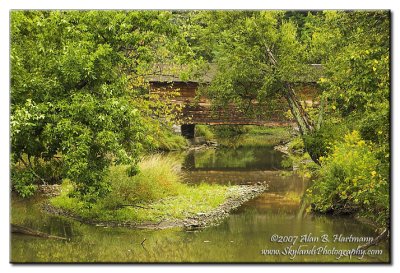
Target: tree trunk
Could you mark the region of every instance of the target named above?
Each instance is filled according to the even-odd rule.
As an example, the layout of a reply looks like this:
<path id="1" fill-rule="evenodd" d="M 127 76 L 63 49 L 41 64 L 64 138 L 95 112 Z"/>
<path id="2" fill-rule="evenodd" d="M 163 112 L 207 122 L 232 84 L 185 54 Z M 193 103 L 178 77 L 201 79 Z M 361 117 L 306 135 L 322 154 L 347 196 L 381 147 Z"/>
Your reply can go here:
<path id="1" fill-rule="evenodd" d="M 318 155 L 312 151 L 309 150 L 313 148 L 308 147 L 307 142 L 305 136 L 309 135 L 314 132 L 315 132 L 315 128 L 310 118 L 307 113 L 302 106 L 298 99 L 293 87 L 290 82 L 284 82 L 283 95 L 288 103 L 290 110 L 296 121 L 299 127 L 299 129 L 305 145 L 305 149 L 309 154 L 312 160 L 320 166 L 318 159 Z M 266 52 L 269 57 L 270 61 L 272 65 L 277 67 L 278 63 L 274 55 L 268 46 L 266 44 Z"/>
<path id="2" fill-rule="evenodd" d="M 283 90 L 283 94 L 285 98 L 288 103 L 290 110 L 296 121 L 299 127 L 300 132 L 302 136 L 307 135 L 308 135 L 313 132 L 314 132 L 315 129 L 310 118 L 300 103 L 294 90 L 291 84 L 286 82 L 285 87 Z"/>
<path id="3" fill-rule="evenodd" d="M 316 164 L 320 165 L 319 158 L 320 154 L 316 153 L 314 145 L 310 145 L 309 141 L 305 137 L 315 132 L 316 130 L 311 119 L 300 103 L 294 90 L 290 83 L 286 83 L 283 91 L 283 95 L 287 101 L 291 112 L 295 119 L 298 125 L 303 141 L 305 145 L 305 149 L 309 154 L 311 158 Z"/>

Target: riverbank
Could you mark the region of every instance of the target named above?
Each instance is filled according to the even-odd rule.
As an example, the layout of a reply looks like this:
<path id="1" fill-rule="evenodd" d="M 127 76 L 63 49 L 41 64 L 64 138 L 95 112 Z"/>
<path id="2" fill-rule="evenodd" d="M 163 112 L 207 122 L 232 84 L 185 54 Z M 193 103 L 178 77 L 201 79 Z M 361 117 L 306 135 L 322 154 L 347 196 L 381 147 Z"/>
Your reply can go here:
<path id="1" fill-rule="evenodd" d="M 253 185 L 239 185 L 226 187 L 218 186 L 219 191 L 214 191 L 219 195 L 223 194 L 223 201 L 213 208 L 203 205 L 208 202 L 205 194 L 202 199 L 195 198 L 199 194 L 198 190 L 203 191 L 205 186 L 192 187 L 190 194 L 176 196 L 163 199 L 145 206 L 138 206 L 127 208 L 132 212 L 136 212 L 131 215 L 147 215 L 147 217 L 134 219 L 125 219 L 113 220 L 108 217 L 100 216 L 96 219 L 79 214 L 78 211 L 56 206 L 54 202 L 47 202 L 43 207 L 45 212 L 57 215 L 69 217 L 84 223 L 100 226 L 105 226 L 114 227 L 121 226 L 140 229 L 158 229 L 177 228 L 193 229 L 202 228 L 217 224 L 229 215 L 229 213 L 247 201 L 252 199 L 263 193 L 269 185 L 260 183 Z M 177 212 L 175 206 L 178 201 L 184 208 Z M 210 189 L 217 186 L 211 186 L 207 185 Z M 115 218 L 120 218 L 115 212 Z"/>
<path id="2" fill-rule="evenodd" d="M 375 229 L 348 216 L 317 215 L 306 212 L 300 200 L 308 186 L 307 181 L 296 175 L 280 175 L 279 167 L 282 157 L 269 145 L 265 147 L 242 147 L 231 151 L 227 148 L 208 149 L 183 153 L 161 154 L 163 158 L 174 158 L 174 162 L 181 162 L 179 168 L 189 191 L 183 190 L 161 200 L 141 203 L 124 201 L 124 204 L 136 204 L 135 210 L 139 216 L 154 217 L 162 206 L 167 207 L 170 215 L 165 215 L 165 220 L 158 226 L 168 226 L 175 219 L 174 227 L 169 228 L 108 226 L 101 223 L 85 224 L 66 215 L 59 216 L 43 211 L 43 204 L 50 201 L 48 195 L 53 195 L 62 190 L 63 195 L 67 193 L 68 187 L 48 187 L 32 198 L 22 198 L 12 195 L 11 223 L 56 236 L 67 238 L 68 240 L 54 240 L 12 233 L 11 238 L 11 261 L 19 263 L 32 262 L 94 263 L 99 262 L 147 263 L 152 262 L 275 262 L 377 262 L 388 261 L 389 250 L 388 241 L 382 242 L 373 249 L 383 249 L 383 255 L 365 256 L 361 261 L 358 256 L 348 259 L 328 255 L 315 257 L 299 255 L 293 260 L 288 256 L 260 255 L 260 250 L 265 249 L 265 239 L 275 234 L 290 234 L 301 235 L 309 232 L 316 236 L 340 234 L 362 237 L 375 237 Z M 267 181 L 268 187 L 261 195 L 247 191 L 249 201 L 228 198 L 218 201 L 218 196 L 228 197 L 231 186 L 235 184 L 231 175 L 233 166 L 237 177 L 243 177 L 243 181 L 237 183 Z M 160 181 L 173 183 L 164 170 L 157 176 L 153 174 L 151 180 L 147 168 L 154 165 L 149 163 L 141 168 L 142 172 L 133 182 L 143 190 L 149 185 L 150 190 L 160 189 Z M 348 244 L 329 242 L 320 245 L 338 249 L 357 248 L 357 244 Z M 109 175 L 114 182 L 125 180 L 123 175 L 116 169 Z M 255 166 L 263 166 L 261 178 L 249 176 Z M 190 183 L 189 178 L 195 183 L 205 182 L 209 185 L 198 188 Z M 186 162 L 191 162 L 193 156 L 195 165 L 191 164 L 193 169 L 188 170 Z M 191 213 L 178 218 L 175 216 L 185 210 Z M 290 245 L 277 243 L 271 247 L 286 247 Z M 161 217 L 154 219 L 153 224 L 159 224 Z M 208 209 L 204 206 L 214 203 L 215 207 Z M 151 222 L 142 220 L 139 224 L 148 224 Z M 196 210 L 189 206 L 203 206 Z M 119 209 L 107 209 L 115 213 Z M 209 170 L 218 167 L 218 172 Z M 161 160 L 161 165 L 165 166 L 165 161 Z M 237 209 L 232 203 L 237 201 Z M 139 192 L 137 187 L 131 191 Z M 194 174 L 204 173 L 204 176 Z M 143 185 L 139 183 L 143 178 Z M 211 218 L 216 220 L 210 223 Z"/>

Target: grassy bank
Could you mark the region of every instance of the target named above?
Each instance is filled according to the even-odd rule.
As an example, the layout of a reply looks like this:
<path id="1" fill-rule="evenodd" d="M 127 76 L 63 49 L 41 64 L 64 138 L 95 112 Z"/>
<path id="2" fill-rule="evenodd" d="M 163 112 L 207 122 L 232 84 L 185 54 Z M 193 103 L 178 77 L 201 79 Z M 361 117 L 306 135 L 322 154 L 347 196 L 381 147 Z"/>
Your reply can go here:
<path id="1" fill-rule="evenodd" d="M 291 137 L 291 128 L 285 127 L 271 127 L 248 125 L 241 126 L 235 125 L 220 125 L 216 126 L 202 125 L 196 125 L 196 136 L 204 137 L 207 140 L 216 140 L 220 146 L 233 148 L 242 147 L 250 147 L 270 145 L 276 145 L 283 142 L 288 142 Z"/>
<path id="2" fill-rule="evenodd" d="M 152 146 L 150 147 L 146 147 L 146 150 L 151 152 L 152 151 L 170 151 L 183 150 L 188 147 L 188 143 L 186 139 L 182 136 L 173 132 L 170 130 L 164 129 L 157 132 L 154 132 L 154 136 Z"/>
<path id="3" fill-rule="evenodd" d="M 197 186 L 189 186 L 183 183 L 177 162 L 169 158 L 163 158 L 159 156 L 152 156 L 143 160 L 140 164 L 140 173 L 132 177 L 128 177 L 126 173 L 126 166 L 116 166 L 112 167 L 107 178 L 110 183 L 111 189 L 111 193 L 100 199 L 90 207 L 82 201 L 70 194 L 73 192 L 73 184 L 67 180 L 63 182 L 61 195 L 51 199 L 50 204 L 54 207 L 60 209 L 85 220 L 106 221 L 126 221 L 139 223 L 148 222 L 157 222 L 161 221 L 187 218 L 198 213 L 204 213 L 214 209 L 223 203 L 231 194 L 226 186 L 201 184 Z"/>

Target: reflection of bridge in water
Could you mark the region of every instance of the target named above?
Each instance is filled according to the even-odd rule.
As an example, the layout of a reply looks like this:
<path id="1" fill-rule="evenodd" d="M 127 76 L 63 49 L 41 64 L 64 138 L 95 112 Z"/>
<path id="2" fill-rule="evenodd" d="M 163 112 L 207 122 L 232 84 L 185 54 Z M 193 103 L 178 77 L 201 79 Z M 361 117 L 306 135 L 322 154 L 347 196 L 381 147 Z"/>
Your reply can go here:
<path id="1" fill-rule="evenodd" d="M 254 184 L 258 182 L 264 182 L 268 183 L 270 190 L 274 192 L 278 192 L 290 190 L 301 192 L 304 188 L 298 188 L 298 178 L 293 176 L 282 176 L 281 171 L 228 171 L 230 170 L 222 171 L 211 171 L 198 170 L 194 171 L 185 171 L 185 180 L 190 183 L 200 183 L 203 181 L 207 181 L 207 183 L 218 184 L 227 184 L 229 183 L 233 185 L 238 184 Z"/>
<path id="2" fill-rule="evenodd" d="M 304 190 L 305 184 L 299 182 L 299 178 L 294 176 L 282 176 L 282 170 L 286 170 L 280 165 L 283 158 L 283 153 L 274 150 L 272 146 L 258 146 L 256 147 L 241 147 L 234 149 L 220 148 L 222 149 L 213 149 L 198 151 L 193 151 L 186 155 L 185 159 L 182 165 L 184 172 L 185 180 L 189 183 L 200 183 L 204 181 L 215 184 L 253 184 L 259 182 L 265 182 L 269 184 L 269 190 L 276 193 L 290 191 L 294 191 L 300 193 Z"/>

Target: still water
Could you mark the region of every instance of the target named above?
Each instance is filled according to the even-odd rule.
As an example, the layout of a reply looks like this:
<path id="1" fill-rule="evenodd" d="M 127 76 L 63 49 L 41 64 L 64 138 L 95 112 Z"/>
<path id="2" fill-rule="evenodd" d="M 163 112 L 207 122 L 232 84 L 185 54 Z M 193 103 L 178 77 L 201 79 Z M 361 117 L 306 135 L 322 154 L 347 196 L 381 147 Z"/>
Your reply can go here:
<path id="1" fill-rule="evenodd" d="M 349 217 L 335 217 L 308 215 L 301 204 L 301 198 L 306 189 L 308 182 L 295 175 L 281 175 L 280 162 L 284 156 L 270 147 L 240 147 L 242 148 L 194 151 L 184 154 L 182 166 L 188 183 L 197 183 L 201 182 L 227 184 L 255 183 L 259 181 L 268 181 L 269 189 L 259 197 L 248 202 L 235 211 L 219 225 L 198 231 L 166 230 L 134 230 L 126 228 L 110 228 L 91 226 L 63 217 L 54 216 L 41 212 L 40 208 L 44 198 L 37 197 L 26 200 L 13 197 L 11 216 L 13 223 L 28 227 L 51 234 L 70 238 L 69 242 L 14 234 L 11 238 L 11 262 L 18 262 L 195 262 L 387 262 L 389 258 L 388 242 L 371 248 L 381 253 L 366 254 L 362 257 L 353 255 L 350 259 L 347 255 L 340 258 L 340 253 L 357 247 L 358 243 L 333 242 L 335 234 L 339 238 L 354 237 L 369 237 L 375 235 L 372 227 L 360 223 Z M 272 242 L 280 239 L 292 242 Z M 278 237 L 281 236 L 299 236 L 294 243 L 295 237 Z M 304 251 L 300 254 L 295 255 L 295 250 Z M 330 242 L 322 242 L 322 238 L 326 239 Z M 318 249 L 321 254 L 315 254 Z M 145 239 L 144 245 L 140 243 Z"/>

